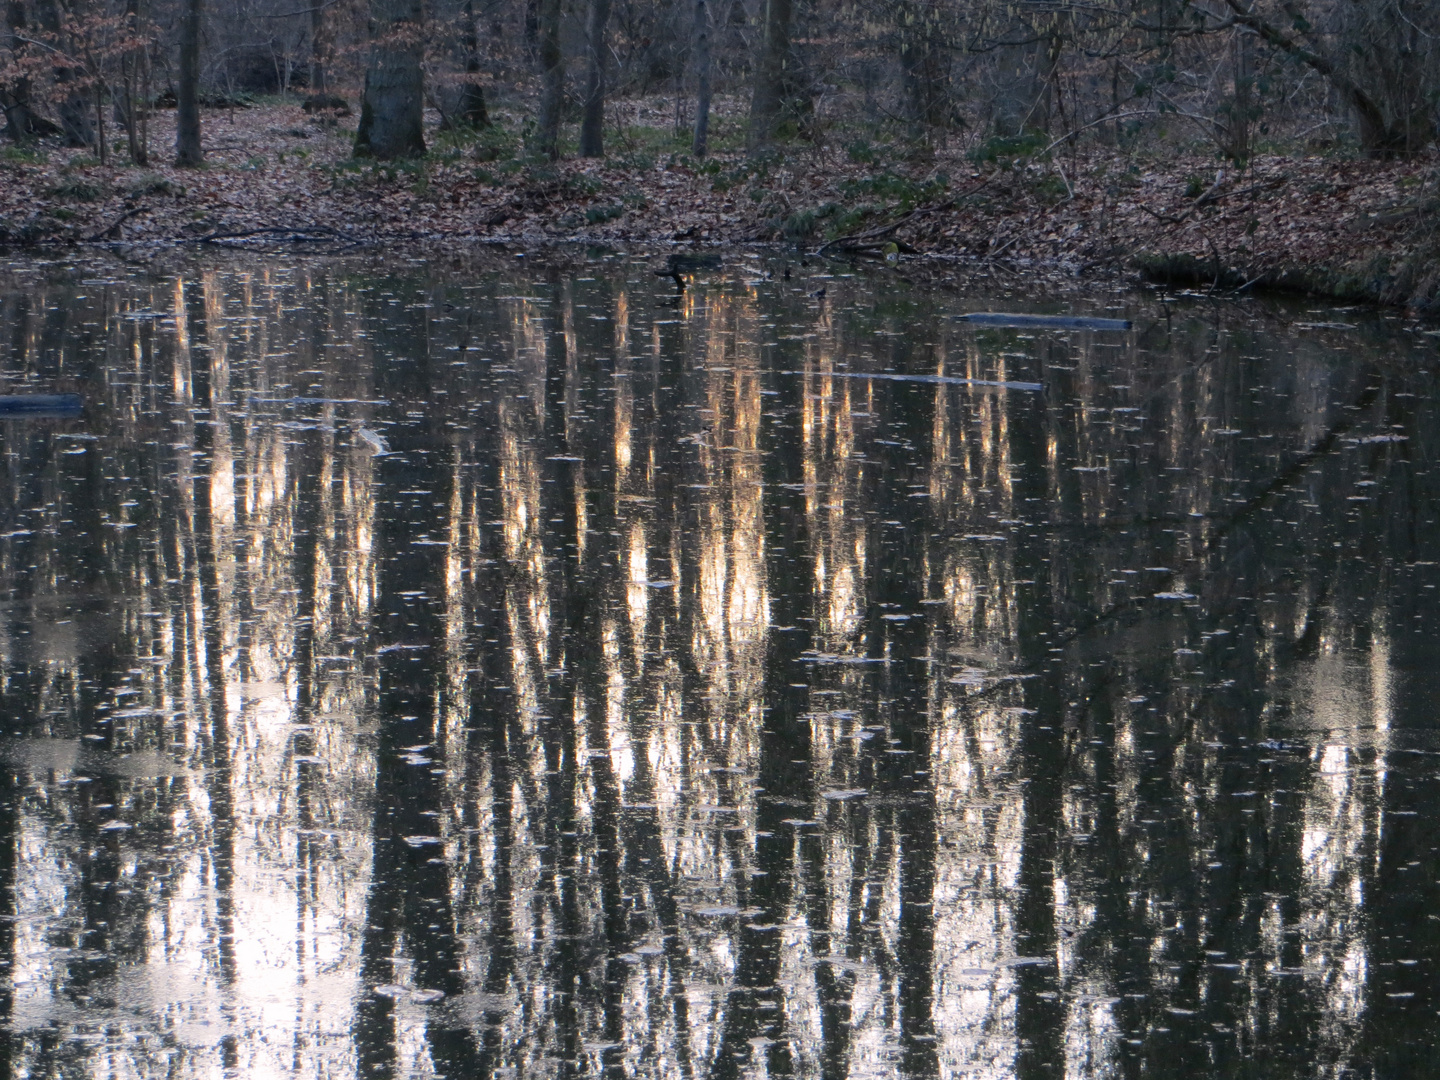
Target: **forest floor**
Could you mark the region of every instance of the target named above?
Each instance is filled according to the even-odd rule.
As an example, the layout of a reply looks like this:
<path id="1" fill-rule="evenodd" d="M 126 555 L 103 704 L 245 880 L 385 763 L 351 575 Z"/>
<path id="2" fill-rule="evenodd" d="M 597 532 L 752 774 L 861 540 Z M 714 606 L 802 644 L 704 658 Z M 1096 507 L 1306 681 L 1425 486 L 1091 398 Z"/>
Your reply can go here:
<path id="1" fill-rule="evenodd" d="M 431 153 L 418 162 L 392 165 L 350 159 L 354 119 L 311 118 L 295 103 L 204 111 L 206 167 L 186 170 L 170 167 L 174 112 L 152 117 L 153 166 L 134 167 L 119 147 L 105 166 L 88 152 L 48 146 L 0 151 L 0 245 L 308 242 L 346 245 L 403 241 L 504 244 L 526 249 L 571 242 L 668 249 L 773 242 L 881 257 L 893 241 L 901 263 L 949 275 L 1062 280 L 1143 276 L 1192 286 L 1293 288 L 1341 299 L 1367 299 L 1433 310 L 1440 302 L 1440 259 L 1435 222 L 1440 158 L 1372 162 L 1340 151 L 1258 156 L 1243 170 L 1219 163 L 1213 153 L 1162 146 L 1125 150 L 1066 141 L 1052 147 L 995 142 L 942 150 L 853 139 L 788 145 L 784 155 L 757 162 L 728 147 L 722 116 L 714 154 L 698 163 L 673 136 L 668 115 L 636 109 L 608 138 L 608 158 L 527 164 L 508 128 L 462 137 L 431 131 Z"/>

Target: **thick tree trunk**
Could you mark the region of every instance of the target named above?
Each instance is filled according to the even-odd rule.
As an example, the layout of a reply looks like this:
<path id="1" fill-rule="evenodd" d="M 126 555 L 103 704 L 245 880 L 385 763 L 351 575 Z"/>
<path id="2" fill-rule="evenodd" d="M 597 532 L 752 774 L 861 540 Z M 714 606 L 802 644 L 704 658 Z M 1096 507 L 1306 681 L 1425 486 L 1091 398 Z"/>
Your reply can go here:
<path id="1" fill-rule="evenodd" d="M 996 96 L 993 118 L 993 127 L 996 134 L 1009 137 L 1022 135 L 1027 131 L 1045 132 L 1049 130 L 1054 81 L 1063 47 L 1063 37 L 1056 31 L 1044 32 L 1025 26 L 1019 33 L 1034 35 L 1026 44 L 1003 47 L 1000 51 L 999 89 Z"/>
<path id="2" fill-rule="evenodd" d="M 711 100 L 711 53 L 709 31 L 709 16 L 706 0 L 696 0 L 695 11 L 694 43 L 697 92 L 692 153 L 697 158 L 706 156 L 708 149 L 708 129 Z"/>
<path id="3" fill-rule="evenodd" d="M 14 143 L 21 144 L 32 138 L 60 133 L 60 128 L 34 112 L 29 100 L 29 81 L 21 78 L 8 88 L 0 88 L 0 108 L 4 113 L 6 121 L 6 133 Z"/>
<path id="4" fill-rule="evenodd" d="M 590 0 L 587 23 L 587 60 L 588 64 L 587 85 L 580 130 L 580 154 L 584 157 L 603 157 L 603 130 L 605 95 L 605 38 L 610 9 L 610 0 Z"/>
<path id="5" fill-rule="evenodd" d="M 1254 36 L 1251 32 L 1232 32 L 1231 48 L 1232 56 L 1232 95 L 1222 108 L 1220 117 L 1221 129 L 1220 148 L 1222 153 L 1237 165 L 1243 166 L 1251 157 L 1252 143 L 1253 101 L 1251 72 L 1253 68 L 1252 51 Z"/>
<path id="6" fill-rule="evenodd" d="M 767 0 L 760 57 L 757 63 L 751 109 L 748 148 L 752 155 L 769 147 L 775 136 L 786 94 L 793 4 L 791 0 Z"/>
<path id="7" fill-rule="evenodd" d="M 61 129 L 68 145 L 74 147 L 95 147 L 95 134 L 93 122 L 93 98 L 79 85 L 83 73 L 79 68 L 61 63 L 52 68 L 59 100 L 58 111 Z M 70 43 L 62 22 L 61 11 L 57 0 L 44 0 L 39 8 L 42 27 L 66 52 L 70 52 Z"/>
<path id="8" fill-rule="evenodd" d="M 538 53 L 542 81 L 540 105 L 534 149 L 539 156 L 552 160 L 557 159 L 564 86 L 564 60 L 560 42 L 561 0 L 540 0 L 537 11 Z"/>
<path id="9" fill-rule="evenodd" d="M 372 42 L 354 151 L 355 156 L 391 160 L 419 156 L 424 153 L 423 114 L 424 95 L 422 70 L 424 11 L 422 0 L 370 0 Z"/>
<path id="10" fill-rule="evenodd" d="M 464 11 L 463 39 L 466 79 L 461 89 L 459 103 L 456 113 L 460 123 L 475 129 L 488 127 L 490 122 L 483 87 L 480 82 L 481 70 L 478 33 L 474 11 L 473 0 L 465 0 Z"/>
<path id="11" fill-rule="evenodd" d="M 203 163 L 198 95 L 200 34 L 203 9 L 201 0 L 184 0 L 180 22 L 179 72 L 176 91 L 177 107 L 176 164 L 183 167 L 197 167 Z"/>
<path id="12" fill-rule="evenodd" d="M 37 113 L 32 106 L 30 78 L 21 76 L 7 86 L 0 87 L 0 109 L 4 110 L 8 135 L 17 144 L 33 138 L 60 134 L 60 128 Z M 27 22 L 23 0 L 8 0 L 6 16 L 6 24 L 11 36 L 10 45 L 13 57 L 18 60 L 30 50 L 28 44 L 21 40 L 25 35 Z"/>
<path id="13" fill-rule="evenodd" d="M 949 103 L 945 85 L 945 67 L 935 40 L 935 26 L 928 21 L 933 17 L 929 10 L 917 10 L 905 3 L 900 10 L 900 68 L 904 75 L 904 87 L 912 125 L 917 128 L 940 128 L 949 120 Z"/>

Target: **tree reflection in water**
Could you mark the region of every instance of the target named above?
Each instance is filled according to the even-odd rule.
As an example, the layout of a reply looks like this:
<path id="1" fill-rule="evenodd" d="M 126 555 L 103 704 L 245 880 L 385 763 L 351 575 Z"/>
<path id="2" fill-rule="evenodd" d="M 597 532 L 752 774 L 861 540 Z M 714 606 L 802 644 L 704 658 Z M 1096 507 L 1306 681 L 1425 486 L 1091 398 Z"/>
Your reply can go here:
<path id="1" fill-rule="evenodd" d="M 833 279 L 826 300 L 738 269 L 660 305 L 645 266 L 612 257 L 545 269 L 244 259 L 109 281 L 13 272 L 0 291 L 4 386 L 83 391 L 84 418 L 4 423 L 0 618 L 0 963 L 6 1075 L 703 1076 L 1422 1075 L 1434 1055 L 1437 769 L 1432 710 L 1440 549 L 1435 523 L 1433 344 L 1372 319 L 1359 329 L 1287 326 L 1282 313 L 1132 303 L 1129 334 L 978 329 L 953 322 L 957 301 L 889 280 Z M 866 371 L 1044 383 L 1044 391 L 854 377 Z"/>

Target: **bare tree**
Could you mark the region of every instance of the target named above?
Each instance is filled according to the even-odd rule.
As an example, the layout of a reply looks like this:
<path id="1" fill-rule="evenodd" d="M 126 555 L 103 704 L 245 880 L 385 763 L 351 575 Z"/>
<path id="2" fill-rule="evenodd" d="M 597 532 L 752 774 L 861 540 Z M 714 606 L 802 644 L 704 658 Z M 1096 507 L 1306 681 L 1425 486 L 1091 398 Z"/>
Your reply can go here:
<path id="1" fill-rule="evenodd" d="M 129 153 L 133 164 L 144 166 L 148 164 L 149 72 L 149 55 L 144 39 L 139 10 L 139 0 L 126 0 L 124 30 L 127 38 L 125 51 L 121 58 L 123 95 L 120 108 L 127 135 Z"/>
<path id="2" fill-rule="evenodd" d="M 705 157 L 708 151 L 708 131 L 711 102 L 711 49 L 708 11 L 706 0 L 696 0 L 695 7 L 694 41 L 694 61 L 697 83 L 696 108 L 692 152 L 697 157 Z"/>
<path id="3" fill-rule="evenodd" d="M 1440 49 L 1435 45 L 1440 34 L 1433 5 L 1407 0 L 1363 0 L 1354 4 L 1306 12 L 1293 0 L 1281 4 L 1282 10 L 1272 14 L 1241 0 L 1226 0 L 1231 20 L 1254 31 L 1267 44 L 1322 75 L 1354 113 L 1361 147 L 1370 155 L 1379 157 L 1415 152 L 1435 139 L 1436 101 L 1440 94 Z"/>

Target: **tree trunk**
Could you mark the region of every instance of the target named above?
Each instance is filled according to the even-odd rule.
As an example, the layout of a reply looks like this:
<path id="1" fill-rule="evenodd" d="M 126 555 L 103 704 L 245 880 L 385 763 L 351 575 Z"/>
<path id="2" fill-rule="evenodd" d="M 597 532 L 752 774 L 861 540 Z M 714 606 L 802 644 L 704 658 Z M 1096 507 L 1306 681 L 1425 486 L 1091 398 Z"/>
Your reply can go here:
<path id="1" fill-rule="evenodd" d="M 557 159 L 564 86 L 564 60 L 560 42 L 561 0 L 540 0 L 537 11 L 538 53 L 542 79 L 541 96 L 534 151 L 540 156 L 552 160 Z"/>
<path id="2" fill-rule="evenodd" d="M 1057 25 L 1044 29 L 1024 25 L 1018 32 L 1031 37 L 1024 45 L 1006 46 L 1000 50 L 1000 90 L 997 96 L 993 119 L 995 134 L 1008 137 L 1019 136 L 1027 132 L 1047 132 L 1050 125 L 1054 83 L 1064 45 L 1064 37 Z"/>
<path id="3" fill-rule="evenodd" d="M 422 0 L 370 0 L 372 43 L 354 152 L 355 156 L 391 160 L 422 155 L 425 150 L 423 131 L 423 76 L 422 69 L 424 12 Z"/>
<path id="4" fill-rule="evenodd" d="M 109 149 L 106 135 L 104 117 L 105 89 L 102 83 L 97 77 L 93 84 L 96 142 L 96 146 L 100 163 L 103 167 L 109 165 Z"/>
<path id="5" fill-rule="evenodd" d="M 8 87 L 0 87 L 0 109 L 4 110 L 9 137 L 18 144 L 33 138 L 60 134 L 60 127 L 36 113 L 31 102 L 31 80 L 27 77 L 17 77 Z M 10 45 L 12 56 L 18 61 L 28 50 L 27 44 L 21 40 L 27 27 L 27 22 L 23 0 L 12 0 L 7 4 L 6 23 L 11 35 Z"/>
<path id="6" fill-rule="evenodd" d="M 525 58 L 531 62 L 538 62 L 539 51 L 540 23 L 540 12 L 541 0 L 525 0 L 522 34 Z"/>
<path id="7" fill-rule="evenodd" d="M 466 78 L 461 90 L 459 104 L 456 113 L 460 122 L 474 129 L 489 127 L 489 122 L 483 87 L 480 82 L 481 70 L 478 35 L 473 0 L 465 0 L 464 10 L 463 41 Z"/>
<path id="8" fill-rule="evenodd" d="M 749 152 L 753 155 L 767 148 L 775 137 L 786 93 L 793 0 L 767 0 L 760 57 L 757 64 L 751 110 L 748 143 Z"/>
<path id="9" fill-rule="evenodd" d="M 1253 111 L 1252 76 L 1253 63 L 1251 54 L 1254 34 L 1235 30 L 1232 34 L 1232 96 L 1222 109 L 1221 152 L 1238 166 L 1243 167 L 1251 156 Z"/>
<path id="10" fill-rule="evenodd" d="M 900 8 L 901 20 L 900 59 L 912 127 L 920 131 L 942 127 L 948 118 L 942 59 L 934 39 L 934 28 L 929 21 L 931 17 L 927 11 L 917 11 L 908 4 Z"/>
<path id="11" fill-rule="evenodd" d="M 148 83 L 148 45 L 142 41 L 139 11 L 139 0 L 126 0 L 126 28 L 132 39 L 140 43 L 128 50 L 122 60 L 124 125 L 126 130 L 129 153 L 132 163 L 138 166 L 148 166 L 148 103 L 145 90 Z"/>
<path id="12" fill-rule="evenodd" d="M 590 0 L 587 23 L 587 53 L 588 69 L 587 86 L 581 121 L 579 150 L 582 157 L 603 157 L 603 132 L 605 93 L 605 38 L 610 8 L 610 0 Z"/>
<path id="13" fill-rule="evenodd" d="M 57 92 L 60 99 L 58 109 L 61 128 L 68 145 L 74 147 L 94 147 L 95 135 L 92 119 L 93 100 L 80 84 L 84 71 L 69 64 L 57 63 L 53 69 Z M 41 25 L 65 53 L 74 54 L 64 27 L 58 0 L 46 0 L 40 6 Z"/>
<path id="14" fill-rule="evenodd" d="M 310 12 L 311 52 L 307 81 L 309 90 L 312 95 L 328 95 L 328 69 L 332 44 L 331 28 L 326 13 L 326 4 L 321 0 L 315 0 Z"/>
<path id="15" fill-rule="evenodd" d="M 203 0 L 184 0 L 180 21 L 179 74 L 176 91 L 177 107 L 176 164 L 182 167 L 198 167 L 204 161 L 198 99 L 200 38 Z"/>
<path id="16" fill-rule="evenodd" d="M 992 122 L 996 135 L 1011 137 L 1030 131 L 1050 131 L 1050 113 L 1051 91 L 1061 52 L 1054 37 L 1026 29 L 1035 36 L 1023 45 L 1007 45 L 999 50 L 999 90 L 995 96 L 995 107 Z"/>
<path id="17" fill-rule="evenodd" d="M 8 88 L 0 87 L 0 111 L 4 112 L 6 123 L 6 133 L 15 144 L 21 144 L 34 137 L 59 133 L 59 127 L 39 116 L 32 109 L 29 102 L 29 80 L 18 79 Z"/>
<path id="18" fill-rule="evenodd" d="M 706 0 L 696 0 L 694 33 L 695 63 L 697 86 L 696 109 L 692 153 L 697 158 L 704 158 L 708 151 L 708 129 L 711 100 L 711 55 L 709 31 L 709 18 Z"/>

